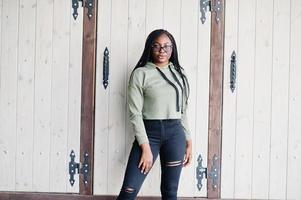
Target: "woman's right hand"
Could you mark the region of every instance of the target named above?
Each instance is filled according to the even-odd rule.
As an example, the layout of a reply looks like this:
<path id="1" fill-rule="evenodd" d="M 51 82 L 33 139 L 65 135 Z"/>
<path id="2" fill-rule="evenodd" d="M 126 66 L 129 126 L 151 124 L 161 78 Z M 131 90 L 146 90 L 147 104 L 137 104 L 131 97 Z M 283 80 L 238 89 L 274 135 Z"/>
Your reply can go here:
<path id="1" fill-rule="evenodd" d="M 149 172 L 152 166 L 153 162 L 153 155 L 151 151 L 151 149 L 149 143 L 144 143 L 140 145 L 141 149 L 142 149 L 142 153 L 138 167 L 139 168 L 141 169 L 141 173 L 143 173 L 145 174 Z"/>

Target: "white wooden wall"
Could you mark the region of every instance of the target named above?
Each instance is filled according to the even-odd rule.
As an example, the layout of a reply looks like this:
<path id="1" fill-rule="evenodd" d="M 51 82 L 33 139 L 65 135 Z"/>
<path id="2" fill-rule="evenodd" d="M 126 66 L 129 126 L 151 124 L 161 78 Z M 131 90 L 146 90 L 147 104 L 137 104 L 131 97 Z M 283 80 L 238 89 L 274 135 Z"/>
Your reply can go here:
<path id="1" fill-rule="evenodd" d="M 301 49 L 301 3 L 297 0 L 239 0 L 227 0 L 226 5 L 223 131 L 222 198 L 300 199 L 301 170 L 301 125 L 299 121 L 301 117 L 301 85 L 299 77 L 301 73 L 298 63 Z M 67 166 L 71 148 L 79 155 L 82 23 L 82 14 L 79 8 L 79 18 L 74 22 L 71 13 L 71 1 L 45 0 L 0 0 L 0 170 L 0 191 L 74 192 L 78 192 L 78 178 L 74 187 L 69 186 Z M 208 96 L 210 19 L 209 15 L 205 25 L 201 25 L 198 1 L 191 0 L 99 0 L 98 48 L 97 69 L 95 157 L 95 194 L 117 194 L 121 186 L 126 163 L 133 138 L 132 131 L 128 120 L 126 87 L 130 73 L 142 53 L 146 36 L 155 28 L 165 28 L 175 36 L 179 48 L 181 64 L 187 71 L 191 86 L 189 121 L 194 143 L 194 161 L 190 167 L 183 170 L 179 192 L 179 196 L 206 196 L 206 183 L 200 193 L 196 187 L 195 171 L 197 156 L 201 153 L 206 161 L 207 152 Z M 158 160 L 141 189 L 140 195 L 159 195 L 160 166 Z M 106 45 L 110 51 L 110 68 L 109 85 L 106 91 L 102 85 L 102 54 Z M 234 93 L 229 90 L 230 55 L 234 49 L 237 53 L 237 87 Z"/>
<path id="2" fill-rule="evenodd" d="M 28 191 L 51 192 L 78 192 L 78 180 L 73 188 L 69 185 L 68 169 L 69 155 L 72 148 L 79 156 L 80 97 L 81 77 L 82 19 L 81 12 L 77 21 L 73 20 L 71 13 L 71 1 L 45 0 L 0 0 L 0 137 L 0 191 Z"/>
<path id="3" fill-rule="evenodd" d="M 189 122 L 193 139 L 194 161 L 191 166 L 183 170 L 179 192 L 179 196 L 206 196 L 206 184 L 204 180 L 204 187 L 200 193 L 196 186 L 195 169 L 197 165 L 197 156 L 201 153 L 205 161 L 207 157 L 208 93 L 210 32 L 210 16 L 205 26 L 200 23 L 199 2 L 195 0 L 99 0 L 98 33 L 98 46 L 96 93 L 95 161 L 94 194 L 118 194 L 121 187 L 129 152 L 134 138 L 128 117 L 127 104 L 127 85 L 130 74 L 142 53 L 146 37 L 153 29 L 164 28 L 171 32 L 176 39 L 180 54 L 180 62 L 187 72 L 191 87 L 191 94 L 189 104 Z M 143 185 L 139 195 L 160 196 L 160 167 L 158 159 Z M 110 50 L 110 64 L 109 85 L 106 91 L 102 85 L 103 53 L 106 46 Z"/>
<path id="4" fill-rule="evenodd" d="M 301 116 L 301 81 L 300 76 L 301 72 L 299 63 L 301 48 L 301 2 L 297 0 L 227 0 L 226 5 L 224 90 L 223 131 L 222 184 L 222 198 L 286 199 L 301 199 L 301 171 L 301 126 L 300 122 Z M 234 49 L 237 53 L 237 88 L 233 94 L 229 88 L 230 78 L 230 55 Z"/>

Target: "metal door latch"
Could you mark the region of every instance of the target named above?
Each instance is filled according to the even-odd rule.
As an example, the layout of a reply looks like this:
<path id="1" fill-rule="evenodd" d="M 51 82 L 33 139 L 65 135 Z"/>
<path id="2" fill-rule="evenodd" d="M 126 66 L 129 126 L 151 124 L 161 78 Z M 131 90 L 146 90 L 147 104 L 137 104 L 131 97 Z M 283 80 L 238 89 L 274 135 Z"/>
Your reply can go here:
<path id="1" fill-rule="evenodd" d="M 81 5 L 82 7 L 84 6 L 84 2 L 83 1 L 85 0 L 72 0 L 72 2 L 73 14 L 72 14 L 74 19 L 76 20 L 78 16 L 79 1 L 80 3 L 81 1 Z M 88 10 L 88 11 L 87 15 L 90 20 L 93 16 L 94 0 L 86 0 L 85 2 L 85 6 Z"/>
<path id="2" fill-rule="evenodd" d="M 200 0 L 200 6 L 201 16 L 201 20 L 202 24 L 204 24 L 206 20 L 206 11 L 215 12 L 216 16 L 216 21 L 218 24 L 220 20 L 220 16 L 222 11 L 222 5 L 221 0 L 215 0 L 215 4 L 213 6 L 212 0 Z"/>
<path id="3" fill-rule="evenodd" d="M 75 154 L 73 150 L 72 150 L 70 154 L 70 157 L 71 159 L 69 163 L 69 174 L 70 176 L 69 181 L 72 187 L 74 185 L 75 181 L 74 176 L 76 175 L 74 174 L 79 174 L 79 173 L 83 174 L 83 181 L 85 186 L 89 185 L 88 184 L 88 180 L 90 169 L 88 159 L 89 161 L 89 156 L 87 152 L 84 155 L 84 162 L 82 163 L 77 163 L 74 161 L 75 157 Z"/>
<path id="4" fill-rule="evenodd" d="M 103 54 L 104 54 L 103 57 L 103 85 L 105 89 L 106 89 L 109 83 L 108 81 L 109 77 L 109 51 L 107 47 L 106 47 Z"/>
<path id="5" fill-rule="evenodd" d="M 236 64 L 236 54 L 234 50 L 231 55 L 230 73 L 230 88 L 232 92 L 233 93 L 236 87 L 236 69 L 237 65 Z"/>

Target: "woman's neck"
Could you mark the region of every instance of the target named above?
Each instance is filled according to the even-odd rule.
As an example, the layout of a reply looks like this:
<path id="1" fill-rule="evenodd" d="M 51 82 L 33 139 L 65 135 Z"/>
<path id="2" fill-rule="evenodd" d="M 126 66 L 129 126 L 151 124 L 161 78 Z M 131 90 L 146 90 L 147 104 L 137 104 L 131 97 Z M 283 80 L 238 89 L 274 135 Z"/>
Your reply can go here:
<path id="1" fill-rule="evenodd" d="M 154 63 L 155 65 L 159 67 L 163 67 L 167 65 L 168 65 L 169 62 L 165 62 L 167 63 Z"/>

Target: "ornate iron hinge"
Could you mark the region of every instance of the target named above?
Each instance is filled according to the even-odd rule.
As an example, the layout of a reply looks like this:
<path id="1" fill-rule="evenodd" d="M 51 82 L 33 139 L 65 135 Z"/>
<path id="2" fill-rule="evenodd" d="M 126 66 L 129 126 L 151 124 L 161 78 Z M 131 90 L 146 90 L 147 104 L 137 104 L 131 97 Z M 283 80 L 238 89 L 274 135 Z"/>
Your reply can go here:
<path id="1" fill-rule="evenodd" d="M 212 186 L 214 192 L 218 187 L 219 172 L 218 167 L 218 161 L 219 159 L 217 155 L 214 155 L 212 161 L 211 169 L 209 173 L 208 174 L 209 179 L 213 180 L 212 181 Z"/>
<path id="2" fill-rule="evenodd" d="M 202 189 L 203 183 L 202 185 L 202 180 L 206 178 L 207 180 L 207 168 L 203 167 L 202 161 L 203 163 L 203 159 L 201 155 L 201 153 L 198 157 L 197 162 L 198 162 L 198 166 L 196 168 L 196 175 L 197 183 L 197 187 L 199 191 Z"/>
<path id="3" fill-rule="evenodd" d="M 219 175 L 218 166 L 218 157 L 215 155 L 214 154 L 212 161 L 211 170 L 212 171 L 208 172 L 207 168 L 203 167 L 203 163 L 202 165 L 203 159 L 200 153 L 197 162 L 198 162 L 198 166 L 196 167 L 196 171 L 197 187 L 199 191 L 201 190 L 203 185 L 202 182 L 203 179 L 208 179 L 208 178 L 212 180 L 212 185 L 214 191 L 218 186 L 218 179 Z"/>
<path id="4" fill-rule="evenodd" d="M 83 0 L 72 0 L 73 16 L 75 20 L 77 19 L 78 15 L 79 2 L 81 2 L 81 6 L 83 7 L 84 5 L 88 10 L 87 15 L 90 20 L 93 16 L 94 0 L 86 0 L 85 2 L 85 6 Z"/>
<path id="5" fill-rule="evenodd" d="M 200 0 L 200 6 L 201 16 L 201 20 L 202 24 L 204 24 L 206 20 L 206 11 L 215 12 L 216 16 L 216 22 L 219 23 L 221 15 L 222 9 L 223 8 L 222 5 L 221 0 L 215 0 L 215 4 L 213 6 L 212 0 Z"/>
<path id="6" fill-rule="evenodd" d="M 69 174 L 70 176 L 69 181 L 72 187 L 74 185 L 75 181 L 74 177 L 76 173 L 77 174 L 83 174 L 83 181 L 85 186 L 89 185 L 88 184 L 88 180 L 90 171 L 89 160 L 89 156 L 87 152 L 84 155 L 84 162 L 82 163 L 76 163 L 75 160 L 75 154 L 73 150 L 72 150 L 70 154 L 70 157 L 71 159 L 69 163 Z"/>

